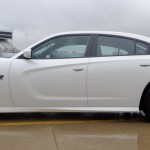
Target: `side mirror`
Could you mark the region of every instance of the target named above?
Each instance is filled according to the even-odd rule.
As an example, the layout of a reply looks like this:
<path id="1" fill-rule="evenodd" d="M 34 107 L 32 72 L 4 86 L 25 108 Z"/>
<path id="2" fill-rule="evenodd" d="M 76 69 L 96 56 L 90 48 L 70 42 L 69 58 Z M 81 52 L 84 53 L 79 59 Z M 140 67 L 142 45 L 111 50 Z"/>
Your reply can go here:
<path id="1" fill-rule="evenodd" d="M 25 50 L 23 53 L 23 57 L 29 59 L 31 58 L 31 50 Z"/>

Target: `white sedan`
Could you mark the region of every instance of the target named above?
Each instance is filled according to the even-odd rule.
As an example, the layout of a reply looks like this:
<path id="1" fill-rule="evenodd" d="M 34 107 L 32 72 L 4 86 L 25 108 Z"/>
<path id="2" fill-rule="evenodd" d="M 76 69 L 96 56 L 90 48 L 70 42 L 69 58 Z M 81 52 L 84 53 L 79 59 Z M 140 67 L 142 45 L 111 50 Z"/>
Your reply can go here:
<path id="1" fill-rule="evenodd" d="M 11 58 L 0 58 L 0 112 L 69 112 L 139 112 L 141 109 L 150 118 L 150 38 L 138 35 L 118 32 L 69 32 L 67 33 L 55 34 L 31 46 L 17 54 Z"/>

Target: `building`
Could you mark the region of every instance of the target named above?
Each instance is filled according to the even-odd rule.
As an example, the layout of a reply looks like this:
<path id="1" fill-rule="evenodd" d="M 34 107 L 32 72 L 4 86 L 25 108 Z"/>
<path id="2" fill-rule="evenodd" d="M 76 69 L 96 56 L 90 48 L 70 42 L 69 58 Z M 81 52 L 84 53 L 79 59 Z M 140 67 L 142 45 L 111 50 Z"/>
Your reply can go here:
<path id="1" fill-rule="evenodd" d="M 10 57 L 14 55 L 19 52 L 19 50 L 13 46 L 11 42 L 9 41 L 11 41 L 13 37 L 13 33 L 9 31 L 4 30 L 0 30 L 0 57 Z"/>

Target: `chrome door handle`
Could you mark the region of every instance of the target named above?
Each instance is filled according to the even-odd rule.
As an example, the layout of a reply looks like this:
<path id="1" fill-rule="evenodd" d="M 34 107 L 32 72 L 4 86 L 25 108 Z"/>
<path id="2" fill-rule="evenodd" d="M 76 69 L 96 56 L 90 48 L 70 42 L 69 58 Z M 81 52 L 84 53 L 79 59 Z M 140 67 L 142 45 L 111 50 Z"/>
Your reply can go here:
<path id="1" fill-rule="evenodd" d="M 150 64 L 142 64 L 139 66 L 144 67 L 149 67 L 150 65 Z"/>
<path id="2" fill-rule="evenodd" d="M 85 69 L 81 68 L 74 68 L 73 71 L 83 71 Z"/>

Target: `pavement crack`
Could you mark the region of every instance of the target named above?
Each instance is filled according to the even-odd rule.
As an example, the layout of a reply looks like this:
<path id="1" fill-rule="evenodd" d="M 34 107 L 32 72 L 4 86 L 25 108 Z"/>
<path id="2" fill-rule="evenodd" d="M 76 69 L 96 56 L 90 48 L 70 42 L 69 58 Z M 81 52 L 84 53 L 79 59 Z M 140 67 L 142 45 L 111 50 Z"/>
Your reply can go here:
<path id="1" fill-rule="evenodd" d="M 51 127 L 54 138 L 57 150 L 59 150 L 58 145 L 56 138 L 56 136 L 52 125 L 51 123 Z"/>
<path id="2" fill-rule="evenodd" d="M 47 114 L 48 118 L 49 120 L 50 118 L 49 122 L 50 120 L 50 124 L 53 135 L 56 147 L 57 150 L 59 150 L 58 145 L 56 138 L 56 137 L 53 127 L 52 122 L 52 118 L 50 114 L 50 113 Z"/>

